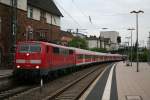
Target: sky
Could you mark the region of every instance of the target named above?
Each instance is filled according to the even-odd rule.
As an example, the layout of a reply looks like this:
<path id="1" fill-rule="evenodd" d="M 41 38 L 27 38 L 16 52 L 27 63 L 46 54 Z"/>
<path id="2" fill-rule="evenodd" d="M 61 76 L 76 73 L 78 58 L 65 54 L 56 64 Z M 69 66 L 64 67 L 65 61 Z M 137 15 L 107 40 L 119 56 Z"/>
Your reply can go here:
<path id="1" fill-rule="evenodd" d="M 150 20 L 149 22 L 150 16 L 150 0 L 54 0 L 56 4 L 62 13 L 64 17 L 61 18 L 61 29 L 64 30 L 70 29 L 74 29 L 73 31 L 78 28 L 80 32 L 88 36 L 93 35 L 99 36 L 101 30 L 102 31 L 118 31 L 121 37 L 123 42 L 128 41 L 125 37 L 129 37 L 131 33 L 129 30 L 126 29 L 131 28 L 136 28 L 136 18 L 135 14 L 131 14 L 130 12 L 134 10 L 138 11 L 139 10 L 143 10 L 144 12 L 144 14 L 140 13 L 139 16 L 139 43 L 142 45 L 146 45 L 148 40 L 150 29 Z M 135 43 L 136 39 L 136 31 L 133 31 L 133 40 Z M 101 28 L 109 28 L 105 30 Z M 82 29 L 86 29 L 87 30 L 82 30 Z"/>

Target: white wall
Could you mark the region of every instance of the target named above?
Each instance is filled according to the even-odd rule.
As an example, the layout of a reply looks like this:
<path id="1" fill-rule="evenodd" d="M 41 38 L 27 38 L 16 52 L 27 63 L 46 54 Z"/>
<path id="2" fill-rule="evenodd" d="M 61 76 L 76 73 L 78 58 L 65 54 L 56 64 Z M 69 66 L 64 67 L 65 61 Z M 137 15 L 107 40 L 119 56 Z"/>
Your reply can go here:
<path id="1" fill-rule="evenodd" d="M 40 20 L 40 9 L 34 8 L 32 6 L 33 10 L 33 19 L 38 20 Z"/>
<path id="2" fill-rule="evenodd" d="M 60 26 L 60 17 L 52 15 L 48 13 L 46 13 L 46 17 L 47 23 L 52 24 L 58 26 Z"/>
<path id="3" fill-rule="evenodd" d="M 0 4 L 1 3 L 8 5 L 11 5 L 11 0 L 0 0 Z"/>
<path id="4" fill-rule="evenodd" d="M 22 10 L 25 10 L 26 12 L 27 8 L 27 0 L 17 0 L 17 7 Z M 11 6 L 11 4 L 12 0 L 0 0 L 0 4 L 1 3 Z"/>
<path id="5" fill-rule="evenodd" d="M 100 36 L 106 38 L 110 38 L 111 40 L 111 47 L 110 45 L 111 49 L 115 50 L 118 49 L 117 37 L 119 36 L 119 33 L 115 31 L 104 31 L 100 33 Z"/>
<path id="6" fill-rule="evenodd" d="M 53 24 L 57 26 L 60 26 L 60 17 L 56 16 L 53 16 Z"/>
<path id="7" fill-rule="evenodd" d="M 27 9 L 27 0 L 18 0 L 17 5 L 18 8 L 26 11 Z"/>
<path id="8" fill-rule="evenodd" d="M 90 48 L 104 48 L 104 40 L 103 42 L 102 40 L 100 45 L 100 40 L 87 40 L 88 42 L 88 47 Z M 109 45 L 107 44 L 105 44 L 105 48 L 108 50 L 110 50 L 111 49 Z M 98 42 L 97 43 L 97 41 L 98 41 Z M 97 46 L 97 44 L 98 44 L 98 45 Z M 101 44 L 101 47 L 100 46 Z"/>
<path id="9" fill-rule="evenodd" d="M 88 42 L 88 47 L 91 48 L 97 48 L 97 40 L 87 40 Z M 98 47 L 99 49 L 99 44 Z"/>
<path id="10" fill-rule="evenodd" d="M 51 20 L 52 22 L 51 18 L 51 14 L 47 13 L 46 12 L 46 17 L 47 23 L 51 24 Z"/>
<path id="11" fill-rule="evenodd" d="M 112 43 L 117 43 L 117 38 L 119 35 L 119 33 L 115 31 L 104 31 L 100 33 L 100 36 L 106 38 L 110 38 Z"/>

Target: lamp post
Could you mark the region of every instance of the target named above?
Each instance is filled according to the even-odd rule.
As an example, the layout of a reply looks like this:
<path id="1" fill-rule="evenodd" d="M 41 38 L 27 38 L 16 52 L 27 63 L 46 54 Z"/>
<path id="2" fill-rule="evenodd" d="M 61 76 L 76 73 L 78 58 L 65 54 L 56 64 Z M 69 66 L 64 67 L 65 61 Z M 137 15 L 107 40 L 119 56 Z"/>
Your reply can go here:
<path id="1" fill-rule="evenodd" d="M 150 64 L 150 33 L 149 31 L 149 35 L 148 39 L 149 37 L 147 45 L 148 49 L 148 61 Z"/>
<path id="2" fill-rule="evenodd" d="M 139 46 L 138 41 L 138 15 L 139 13 L 143 13 L 145 12 L 141 10 L 137 11 L 136 12 L 135 10 L 130 12 L 132 15 L 132 13 L 136 14 L 136 30 L 137 36 L 136 40 L 137 46 L 136 51 L 137 49 L 136 53 L 137 57 L 137 72 L 139 72 L 139 59 L 138 55 L 139 57 L 138 52 L 138 44 Z"/>
<path id="3" fill-rule="evenodd" d="M 132 65 L 132 48 L 133 50 L 132 43 L 132 31 L 136 29 L 133 28 L 130 28 L 127 30 L 131 31 L 131 55 L 130 53 L 131 57 L 130 55 L 131 67 Z"/>

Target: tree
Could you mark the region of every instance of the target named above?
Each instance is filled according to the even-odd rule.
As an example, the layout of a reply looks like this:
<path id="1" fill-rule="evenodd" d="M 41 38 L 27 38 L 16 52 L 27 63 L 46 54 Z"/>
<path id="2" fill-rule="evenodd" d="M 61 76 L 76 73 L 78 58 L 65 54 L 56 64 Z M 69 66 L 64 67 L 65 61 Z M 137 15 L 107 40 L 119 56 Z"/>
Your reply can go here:
<path id="1" fill-rule="evenodd" d="M 84 39 L 77 37 L 76 37 L 72 39 L 73 40 L 68 43 L 69 45 L 69 46 L 83 49 L 87 49 L 88 48 L 87 43 L 88 42 Z"/>
<path id="2" fill-rule="evenodd" d="M 89 49 L 89 50 L 97 52 L 102 52 L 107 53 L 107 50 L 104 48 L 93 48 Z"/>

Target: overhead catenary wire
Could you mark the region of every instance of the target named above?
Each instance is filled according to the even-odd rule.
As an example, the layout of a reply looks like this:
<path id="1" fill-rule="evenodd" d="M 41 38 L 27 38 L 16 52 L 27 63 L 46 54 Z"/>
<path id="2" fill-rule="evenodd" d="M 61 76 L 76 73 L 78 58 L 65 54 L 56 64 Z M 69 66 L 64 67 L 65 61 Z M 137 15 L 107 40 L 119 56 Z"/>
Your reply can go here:
<path id="1" fill-rule="evenodd" d="M 74 1 L 75 0 L 72 0 L 73 5 L 78 9 L 78 11 L 85 17 L 89 19 L 87 20 L 91 23 L 89 24 L 93 24 L 92 21 L 92 20 L 91 16 L 85 13 L 85 11 L 84 11 L 78 6 L 77 5 Z"/>
<path id="2" fill-rule="evenodd" d="M 89 15 L 86 14 L 85 11 L 84 11 L 80 8 L 78 7 L 74 1 L 75 0 L 72 0 L 73 5 L 77 8 L 84 17 L 88 17 Z"/>
<path id="3" fill-rule="evenodd" d="M 88 19 L 89 24 L 93 26 L 95 30 L 96 29 L 100 29 L 98 28 L 101 27 L 93 22 L 93 17 L 92 19 L 91 15 L 89 15 L 84 11 L 76 4 L 74 0 L 72 0 L 73 5 L 74 5 L 83 16 Z"/>
<path id="4" fill-rule="evenodd" d="M 104 25 L 102 26 L 95 23 L 93 18 L 91 17 L 93 16 L 88 15 L 82 8 L 81 10 L 81 6 L 80 8 L 78 4 L 77 6 L 77 2 L 76 4 L 75 0 L 71 0 L 71 1 L 74 6 L 84 17 L 85 18 L 87 19 L 86 23 L 88 20 L 89 26 L 92 26 L 90 28 L 94 29 L 98 29 L 98 30 L 102 28 Z M 64 11 L 64 14 L 65 12 L 70 19 L 71 17 L 71 19 L 77 26 L 77 28 L 81 28 L 85 26 L 82 25 L 81 27 L 81 23 L 77 20 L 77 16 L 75 20 L 74 16 L 70 15 L 72 14 L 66 10 L 62 5 L 63 4 L 62 0 L 56 1 L 58 0 L 53 0 L 59 7 L 60 9 Z M 111 13 L 101 14 L 101 16 L 109 16 L 107 17 L 112 16 L 123 16 L 121 15 L 125 16 L 129 16 L 129 14 L 127 13 L 117 12 L 119 13 Z M 66 24 L 70 24 L 72 27 L 72 24 L 68 23 Z M 119 30 L 123 30 L 121 29 L 119 28 Z"/>
<path id="5" fill-rule="evenodd" d="M 69 17 L 70 17 L 74 23 L 78 25 L 80 27 L 82 26 L 73 18 L 71 14 L 67 11 L 55 0 L 52 0 L 65 12 L 68 16 Z"/>
<path id="6" fill-rule="evenodd" d="M 99 25 L 97 25 L 94 23 L 93 22 L 92 17 L 84 12 L 85 11 L 81 10 L 82 9 L 78 7 L 74 1 L 75 0 L 72 0 L 73 5 L 75 6 L 82 15 L 88 19 L 89 24 L 90 24 L 94 27 L 96 28 L 94 29 L 99 29 Z M 67 14 L 74 22 L 75 23 L 79 26 L 77 27 L 81 27 L 81 25 L 74 19 L 72 15 L 61 6 L 60 3 L 57 2 L 57 0 L 53 0 L 66 14 Z M 62 3 L 62 1 L 60 0 L 58 1 Z"/>

